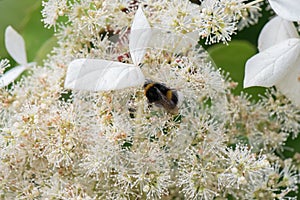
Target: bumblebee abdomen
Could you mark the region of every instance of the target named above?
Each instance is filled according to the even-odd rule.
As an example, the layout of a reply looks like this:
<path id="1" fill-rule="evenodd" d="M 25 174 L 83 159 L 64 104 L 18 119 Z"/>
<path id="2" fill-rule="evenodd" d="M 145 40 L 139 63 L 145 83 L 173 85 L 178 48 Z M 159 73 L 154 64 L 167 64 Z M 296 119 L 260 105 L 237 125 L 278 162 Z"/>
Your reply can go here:
<path id="1" fill-rule="evenodd" d="M 172 89 L 168 90 L 166 95 L 167 99 L 171 101 L 176 105 L 178 102 L 178 95 L 176 91 L 177 90 L 170 90 Z"/>

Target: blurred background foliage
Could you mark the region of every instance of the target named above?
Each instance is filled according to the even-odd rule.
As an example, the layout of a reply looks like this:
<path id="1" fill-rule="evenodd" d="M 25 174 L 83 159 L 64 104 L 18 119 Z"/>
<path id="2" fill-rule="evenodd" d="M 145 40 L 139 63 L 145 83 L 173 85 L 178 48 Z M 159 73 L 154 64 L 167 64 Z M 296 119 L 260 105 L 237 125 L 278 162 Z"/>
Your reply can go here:
<path id="1" fill-rule="evenodd" d="M 25 41 L 27 55 L 28 61 L 35 61 L 41 64 L 42 59 L 46 58 L 46 56 L 51 50 L 55 42 L 54 37 L 52 37 L 54 32 L 53 29 L 45 29 L 41 20 L 42 19 L 41 12 L 42 7 L 41 5 L 42 0 L 0 0 L 0 57 L 5 58 L 9 57 L 4 45 L 4 34 L 6 27 L 10 25 L 18 32 L 22 35 Z M 13 59 L 9 59 L 11 60 L 11 64 L 13 67 L 15 63 Z"/>
<path id="2" fill-rule="evenodd" d="M 9 58 L 12 66 L 15 66 L 15 62 L 11 59 L 6 51 L 4 44 L 4 32 L 6 27 L 10 25 L 20 33 L 25 39 L 28 61 L 35 61 L 42 65 L 42 61 L 51 50 L 56 42 L 55 38 L 53 36 L 54 32 L 53 28 L 51 29 L 44 28 L 43 24 L 41 21 L 42 0 L 0 0 L 0 58 Z M 243 90 L 244 67 L 247 60 L 257 52 L 257 39 L 260 32 L 265 23 L 269 20 L 270 16 L 269 12 L 264 11 L 263 14 L 258 24 L 245 29 L 232 37 L 232 41 L 228 45 L 222 44 L 216 44 L 209 46 L 205 46 L 203 41 L 199 41 L 210 54 L 217 67 L 229 73 L 232 80 L 238 83 L 237 87 L 233 92 L 236 94 L 243 92 L 247 93 L 253 96 L 252 100 L 255 101 L 259 100 L 259 94 L 263 95 L 265 90 L 264 88 L 254 87 Z M 295 149 L 287 148 L 283 154 L 286 157 L 292 157 L 296 152 L 300 152 L 300 136 L 296 140 L 289 139 L 286 145 Z"/>

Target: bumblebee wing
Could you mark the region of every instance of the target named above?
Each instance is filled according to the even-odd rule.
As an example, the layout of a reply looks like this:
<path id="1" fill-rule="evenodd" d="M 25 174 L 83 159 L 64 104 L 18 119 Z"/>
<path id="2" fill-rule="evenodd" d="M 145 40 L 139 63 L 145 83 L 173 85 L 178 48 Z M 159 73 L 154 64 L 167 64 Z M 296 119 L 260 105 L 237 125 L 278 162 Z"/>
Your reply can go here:
<path id="1" fill-rule="evenodd" d="M 139 68 L 133 65 L 129 64 L 98 59 L 76 59 L 69 64 L 65 81 L 64 87 L 68 89 L 82 90 L 95 91 L 101 91 L 116 90 L 135 86 L 144 84 L 145 79 L 143 74 Z"/>
<path id="2" fill-rule="evenodd" d="M 0 78 L 0 86 L 1 88 L 6 86 L 8 85 L 16 79 L 23 71 L 27 69 L 25 66 L 17 66 L 12 69 L 8 71 L 2 76 Z"/>
<path id="3" fill-rule="evenodd" d="M 178 102 L 174 102 L 172 99 L 168 99 L 168 97 L 162 93 L 159 89 L 156 89 L 158 94 L 159 94 L 160 97 L 157 102 L 154 102 L 158 105 L 159 104 L 163 106 L 164 108 L 168 110 L 173 109 L 176 107 L 177 103 Z M 176 94 L 175 94 L 172 90 L 172 95 L 178 95 Z"/>
<path id="4" fill-rule="evenodd" d="M 10 26 L 8 26 L 5 31 L 5 45 L 8 52 L 14 60 L 18 63 L 22 65 L 26 65 L 27 63 L 27 58 L 26 54 L 25 43 L 23 37 L 18 33 Z"/>
<path id="5" fill-rule="evenodd" d="M 151 28 L 149 23 L 141 7 L 139 7 L 136 13 L 131 27 L 131 31 L 129 37 L 129 48 L 133 63 L 137 66 L 141 63 L 144 57 L 148 43 L 151 37 Z"/>

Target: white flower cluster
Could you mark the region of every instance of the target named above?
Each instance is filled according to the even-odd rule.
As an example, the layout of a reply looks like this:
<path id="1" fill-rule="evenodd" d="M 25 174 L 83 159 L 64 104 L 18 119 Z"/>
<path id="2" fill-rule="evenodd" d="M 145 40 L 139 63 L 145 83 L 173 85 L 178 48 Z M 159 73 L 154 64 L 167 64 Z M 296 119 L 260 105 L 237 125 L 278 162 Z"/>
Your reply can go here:
<path id="1" fill-rule="evenodd" d="M 43 21 L 47 27 L 56 26 L 58 17 L 64 14 L 68 17 L 71 23 L 74 23 L 77 32 L 86 29 L 95 36 L 103 29 L 115 30 L 119 27 L 127 26 L 132 16 L 132 13 L 138 4 L 143 4 L 145 12 L 150 12 L 149 19 L 153 25 L 159 25 L 165 28 L 184 33 L 195 31 L 201 38 L 205 38 L 207 45 L 221 41 L 225 43 L 231 40 L 231 35 L 247 26 L 255 24 L 260 16 L 260 7 L 262 0 L 258 0 L 248 3 L 244 0 L 203 0 L 197 4 L 192 3 L 187 0 L 178 0 L 174 1 L 166 0 L 159 1 L 149 0 L 112 0 L 108 2 L 95 0 L 90 0 L 83 2 L 79 2 L 50 0 L 43 3 L 44 9 L 42 13 L 44 18 Z M 85 23 L 76 23 L 82 21 Z M 117 15 L 115 12 L 119 12 Z"/>
<path id="2" fill-rule="evenodd" d="M 43 15 L 46 26 L 57 26 L 58 45 L 42 66 L 32 67 L 28 76 L 21 76 L 21 80 L 0 89 L 0 194 L 3 199 L 195 199 L 287 199 L 292 197 L 299 181 L 297 164 L 297 159 L 284 159 L 274 152 L 280 152 L 290 134 L 296 137 L 300 130 L 299 121 L 300 111 L 278 92 L 271 90 L 259 103 L 252 103 L 246 95 L 235 96 L 231 92 L 233 83 L 211 64 L 208 56 L 203 49 L 181 43 L 179 51 L 170 33 L 181 34 L 182 38 L 191 39 L 188 34 L 198 30 L 199 36 L 207 39 L 208 43 L 230 40 L 230 35 L 241 25 L 250 24 L 259 16 L 256 1 L 246 4 L 244 0 L 206 0 L 196 5 L 184 0 L 169 1 L 165 0 L 160 1 L 96 0 L 60 1 L 50 0 L 44 3 Z M 85 73 L 84 69 L 92 69 L 84 64 L 94 61 L 102 63 L 110 61 L 114 64 L 110 66 L 91 66 L 102 70 L 103 74 L 92 74 L 91 84 L 108 76 L 106 72 L 114 66 L 119 73 L 117 64 L 125 69 L 137 67 L 145 77 L 159 84 L 155 91 L 160 104 L 148 103 L 149 98 L 144 95 L 153 85 L 123 88 L 119 90 L 98 91 L 95 87 L 92 91 L 78 90 L 70 90 L 63 87 L 72 61 L 85 58 L 88 62 L 77 65 L 79 75 Z M 144 53 L 134 54 L 131 45 L 139 39 L 131 37 L 137 20 L 136 16 L 142 8 L 152 30 L 165 30 L 157 37 L 153 37 Z M 164 107 L 174 95 L 178 99 L 176 112 L 170 112 Z M 143 55 L 142 63 L 133 64 L 135 55 Z M 58 24 L 60 15 L 66 15 L 68 21 Z M 104 83 L 113 85 L 117 80 L 112 79 Z"/>

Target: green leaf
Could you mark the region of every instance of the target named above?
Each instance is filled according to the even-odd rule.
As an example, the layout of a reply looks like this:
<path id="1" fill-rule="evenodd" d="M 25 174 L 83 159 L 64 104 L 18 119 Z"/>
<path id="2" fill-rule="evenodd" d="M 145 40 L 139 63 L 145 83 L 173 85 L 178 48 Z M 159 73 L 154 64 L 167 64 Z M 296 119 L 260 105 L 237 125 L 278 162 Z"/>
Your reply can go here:
<path id="1" fill-rule="evenodd" d="M 29 62 L 33 60 L 37 62 L 39 62 L 39 60 L 35 60 L 36 57 L 37 58 L 41 58 L 41 54 L 39 52 L 39 57 L 37 55 L 41 48 L 43 48 L 43 49 L 45 56 L 47 52 L 45 52 L 46 48 L 45 49 L 46 45 L 48 48 L 48 52 L 49 54 L 51 50 L 49 44 L 50 46 L 50 40 L 52 44 L 56 40 L 52 39 L 49 39 L 53 37 L 53 31 L 54 30 L 45 28 L 43 23 L 41 22 L 42 17 L 41 13 L 42 7 L 40 4 L 35 11 L 31 13 L 30 17 L 28 21 L 28 22 L 24 28 L 24 39 L 25 39 L 28 58 Z"/>
<path id="2" fill-rule="evenodd" d="M 45 42 L 44 43 L 41 47 L 36 54 L 35 58 L 34 59 L 35 63 L 36 61 L 38 65 L 42 65 L 43 64 L 43 60 L 47 58 L 47 56 L 51 51 L 53 48 L 53 47 L 57 45 L 57 38 L 53 36 L 53 37 L 50 38 Z"/>
<path id="3" fill-rule="evenodd" d="M 248 59 L 256 53 L 256 47 L 250 43 L 246 41 L 240 40 L 233 40 L 228 45 L 222 44 L 217 44 L 212 46 L 207 49 L 212 59 L 215 63 L 217 67 L 222 69 L 225 71 L 230 73 L 230 77 L 239 84 L 233 92 L 238 95 L 242 90 L 250 94 L 255 98 L 257 98 L 258 94 L 263 94 L 265 90 L 264 88 L 258 87 L 243 89 L 243 81 L 245 68 L 245 64 Z"/>

